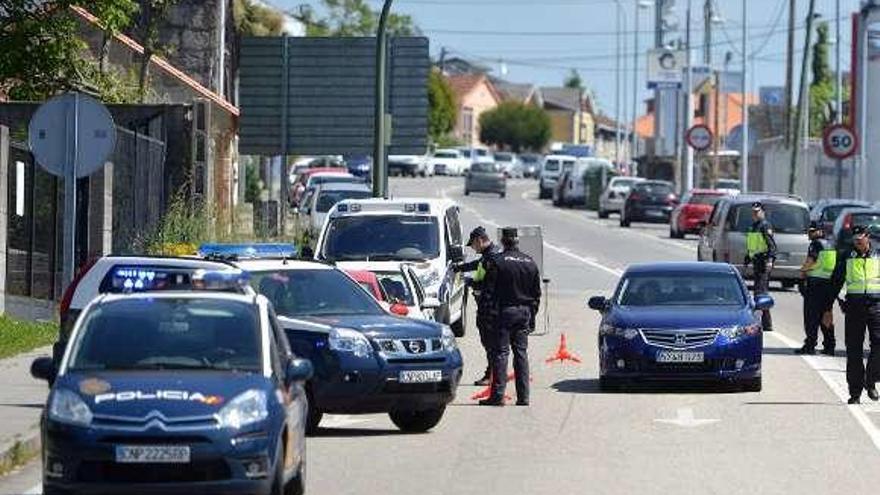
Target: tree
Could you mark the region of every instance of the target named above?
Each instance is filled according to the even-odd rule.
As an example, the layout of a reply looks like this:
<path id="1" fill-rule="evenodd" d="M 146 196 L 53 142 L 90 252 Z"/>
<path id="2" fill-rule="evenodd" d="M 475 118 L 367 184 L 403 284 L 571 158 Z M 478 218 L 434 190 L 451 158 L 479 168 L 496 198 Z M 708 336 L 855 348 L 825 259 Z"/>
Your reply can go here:
<path id="1" fill-rule="evenodd" d="M 833 105 L 836 85 L 829 61 L 829 25 L 826 21 L 817 26 L 817 40 L 813 47 L 811 64 L 812 70 L 812 79 L 810 87 L 810 120 L 809 125 L 810 135 L 814 137 L 821 136 L 824 129 L 834 119 L 834 109 Z"/>
<path id="2" fill-rule="evenodd" d="M 540 151 L 548 144 L 551 138 L 551 123 L 548 114 L 542 109 L 519 102 L 505 102 L 494 109 L 483 113 L 479 118 L 480 128 L 480 140 L 484 143 L 508 148 L 515 152 L 520 152 L 524 150 Z"/>
<path id="3" fill-rule="evenodd" d="M 102 74 L 106 73 L 106 67 L 110 44 L 114 36 L 131 26 L 135 15 L 139 10 L 140 6 L 135 0 L 101 0 L 103 1 L 93 2 L 90 6 L 90 12 L 99 19 L 103 32 L 101 47 L 99 57 L 99 72 Z"/>
<path id="4" fill-rule="evenodd" d="M 161 55 L 165 48 L 160 42 L 159 37 L 161 25 L 170 9 L 177 0 L 143 0 L 142 6 L 140 26 L 141 42 L 143 49 L 138 75 L 138 90 L 139 100 L 142 104 L 146 100 L 150 61 L 154 55 Z"/>
<path id="5" fill-rule="evenodd" d="M 250 0 L 234 0 L 233 9 L 233 13 L 237 30 L 241 35 L 248 36 L 279 36 L 283 33 L 284 23 L 283 17 L 276 11 L 255 3 Z"/>
<path id="6" fill-rule="evenodd" d="M 570 73 L 566 78 L 564 82 L 564 86 L 568 88 L 579 89 L 583 90 L 584 88 L 582 79 L 579 73 L 576 69 L 572 69 Z"/>
<path id="7" fill-rule="evenodd" d="M 428 129 L 431 140 L 436 143 L 441 141 L 454 127 L 457 117 L 457 108 L 454 94 L 450 86 L 447 81 L 440 72 L 436 70 L 432 70 L 429 77 L 428 90 L 429 109 L 428 120 Z"/>
<path id="8" fill-rule="evenodd" d="M 326 13 L 326 17 L 319 17 L 309 5 L 301 5 L 292 14 L 307 26 L 307 36 L 323 36 L 336 37 L 359 36 L 374 36 L 378 27 L 379 17 L 379 12 L 373 10 L 366 0 L 322 0 L 323 8 Z M 387 31 L 392 36 L 412 36 L 419 32 L 411 16 L 391 13 L 388 18 Z"/>

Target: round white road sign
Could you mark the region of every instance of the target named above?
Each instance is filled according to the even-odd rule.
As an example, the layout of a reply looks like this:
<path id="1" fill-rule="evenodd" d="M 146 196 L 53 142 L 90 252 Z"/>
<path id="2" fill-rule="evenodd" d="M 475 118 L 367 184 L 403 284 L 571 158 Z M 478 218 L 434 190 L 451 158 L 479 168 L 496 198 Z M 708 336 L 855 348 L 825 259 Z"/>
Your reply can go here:
<path id="1" fill-rule="evenodd" d="M 701 151 L 707 150 L 711 147 L 713 140 L 713 134 L 711 130 L 708 126 L 700 124 L 694 126 L 689 129 L 686 135 L 686 140 L 689 145 L 696 150 Z"/>
<path id="2" fill-rule="evenodd" d="M 825 129 L 823 137 L 823 145 L 825 153 L 831 158 L 841 160 L 849 158 L 854 155 L 858 147 L 858 140 L 854 131 L 848 126 L 841 124 L 836 124 Z"/>

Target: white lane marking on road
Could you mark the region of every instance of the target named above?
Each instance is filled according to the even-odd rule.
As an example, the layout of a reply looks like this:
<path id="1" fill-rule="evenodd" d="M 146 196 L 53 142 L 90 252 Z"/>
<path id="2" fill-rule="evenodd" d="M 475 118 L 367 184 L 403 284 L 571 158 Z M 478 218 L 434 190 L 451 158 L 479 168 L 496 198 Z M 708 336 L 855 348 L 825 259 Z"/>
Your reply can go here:
<path id="1" fill-rule="evenodd" d="M 842 360 L 828 357 L 808 356 L 802 356 L 809 366 L 821 377 L 843 404 L 847 402 L 849 394 L 845 379 L 845 368 L 839 367 Z M 880 430 L 868 416 L 867 411 L 873 408 L 863 406 L 846 406 L 857 422 L 865 431 L 877 449 L 880 450 Z M 801 343 L 778 332 L 769 333 L 785 345 L 792 349 L 801 347 Z M 836 365 L 834 369 L 830 367 L 832 363 Z"/>
<path id="2" fill-rule="evenodd" d="M 35 486 L 26 491 L 23 495 L 38 495 L 42 494 L 42 486 L 43 485 L 39 484 Z"/>
<path id="3" fill-rule="evenodd" d="M 357 417 L 348 415 L 325 415 L 321 421 L 320 427 L 325 428 L 344 428 L 365 423 L 371 421 L 371 418 L 362 416 Z"/>
<path id="4" fill-rule="evenodd" d="M 655 419 L 654 422 L 688 428 L 692 428 L 720 422 L 720 419 L 696 419 L 694 411 L 692 408 L 679 408 L 677 411 L 676 418 L 672 419 Z"/>

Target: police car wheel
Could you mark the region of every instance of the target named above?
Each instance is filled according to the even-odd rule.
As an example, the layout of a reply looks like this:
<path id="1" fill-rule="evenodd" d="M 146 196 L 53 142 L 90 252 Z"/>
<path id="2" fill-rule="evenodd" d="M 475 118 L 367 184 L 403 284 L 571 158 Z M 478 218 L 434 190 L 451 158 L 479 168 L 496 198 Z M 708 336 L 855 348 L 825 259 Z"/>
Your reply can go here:
<path id="1" fill-rule="evenodd" d="M 437 425 L 442 418 L 445 412 L 445 406 L 437 408 L 421 411 L 393 411 L 389 413 L 391 421 L 401 430 L 408 433 L 423 433 L 428 431 Z"/>
<path id="2" fill-rule="evenodd" d="M 318 409 L 314 404 L 314 400 L 311 392 L 307 392 L 308 406 L 306 428 L 306 434 L 310 436 L 316 434 L 324 413 Z"/>

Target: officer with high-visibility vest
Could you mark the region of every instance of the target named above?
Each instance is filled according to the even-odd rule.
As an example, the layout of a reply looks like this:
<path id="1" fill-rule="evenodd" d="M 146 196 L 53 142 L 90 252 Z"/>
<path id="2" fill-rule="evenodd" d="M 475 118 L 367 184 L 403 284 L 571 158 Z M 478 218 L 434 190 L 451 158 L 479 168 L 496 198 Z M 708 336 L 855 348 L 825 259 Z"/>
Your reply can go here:
<path id="1" fill-rule="evenodd" d="M 754 295 L 769 293 L 769 279 L 776 257 L 777 249 L 772 226 L 767 220 L 764 205 L 759 201 L 752 203 L 752 217 L 753 223 L 746 235 L 746 256 L 744 262 L 745 266 L 752 265 L 754 278 Z M 762 316 L 762 325 L 765 332 L 773 331 L 772 318 L 769 310 L 764 310 Z"/>
<path id="2" fill-rule="evenodd" d="M 486 298 L 481 290 L 487 269 L 495 257 L 501 254 L 501 249 L 491 241 L 484 228 L 480 225 L 471 232 L 467 245 L 482 256 L 471 262 L 454 265 L 453 270 L 457 272 L 474 272 L 472 279 L 472 287 L 477 305 L 476 322 L 482 344 L 487 356 L 487 367 L 482 377 L 473 383 L 477 386 L 486 386 L 490 385 L 492 359 L 490 342 L 489 338 L 498 316 L 498 310 L 492 302 Z"/>
<path id="3" fill-rule="evenodd" d="M 810 241 L 805 262 L 801 267 L 803 304 L 803 312 L 805 336 L 804 345 L 794 352 L 799 355 L 811 355 L 815 354 L 818 341 L 818 331 L 821 327 L 823 338 L 823 348 L 822 353 L 826 355 L 834 355 L 836 344 L 834 332 L 832 310 L 835 299 L 831 281 L 836 265 L 837 253 L 833 246 L 825 241 L 823 228 L 816 222 L 812 222 L 808 230 L 808 236 Z"/>
<path id="4" fill-rule="evenodd" d="M 834 294 L 838 294 L 842 287 L 846 287 L 846 298 L 840 302 L 845 315 L 845 340 L 847 359 L 846 374 L 850 397 L 848 404 L 859 404 L 863 389 L 872 401 L 880 399 L 875 385 L 880 377 L 880 251 L 872 246 L 869 234 L 869 229 L 863 226 L 855 226 L 853 230 L 853 248 L 839 253 L 832 281 L 834 285 Z M 867 332 L 870 345 L 870 351 L 866 368 L 864 360 L 864 340 Z"/>

